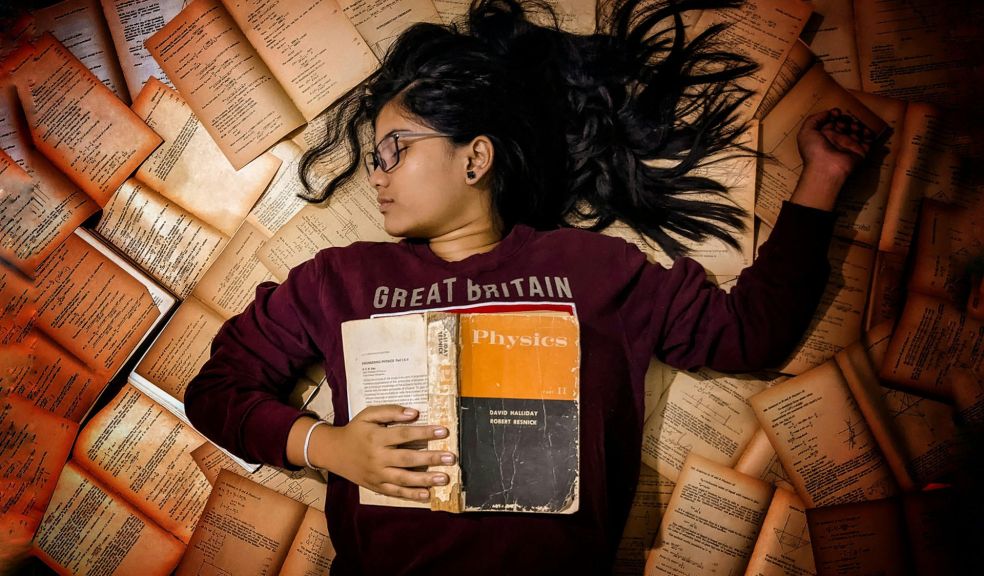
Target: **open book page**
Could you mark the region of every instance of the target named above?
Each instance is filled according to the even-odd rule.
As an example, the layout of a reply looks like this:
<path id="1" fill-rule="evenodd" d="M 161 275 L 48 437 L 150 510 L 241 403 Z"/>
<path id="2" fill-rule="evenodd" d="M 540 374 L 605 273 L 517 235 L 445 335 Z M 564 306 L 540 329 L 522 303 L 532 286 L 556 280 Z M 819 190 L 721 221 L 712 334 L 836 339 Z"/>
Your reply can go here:
<path id="1" fill-rule="evenodd" d="M 185 550 L 185 545 L 127 502 L 90 475 L 75 462 L 69 462 L 64 468 L 34 541 L 34 554 L 61 574 L 138 574 L 150 576 L 166 576 L 171 574 Z"/>
<path id="2" fill-rule="evenodd" d="M 258 250 L 268 238 L 249 222 L 245 222 L 239 229 L 197 284 L 192 294 L 224 319 L 228 319 L 244 310 L 246 306 L 254 300 L 257 286 L 262 282 L 275 280 L 273 276 L 256 256 Z"/>
<path id="3" fill-rule="evenodd" d="M 144 269 L 179 298 L 186 298 L 226 243 L 227 237 L 137 180 L 129 179 L 123 184 L 105 207 L 95 231 Z"/>
<path id="4" fill-rule="evenodd" d="M 327 520 L 324 512 L 309 506 L 291 544 L 289 551 L 279 572 L 279 576 L 320 576 L 328 573 L 335 555 L 335 551 L 328 533 Z"/>
<path id="5" fill-rule="evenodd" d="M 39 267 L 34 281 L 24 293 L 15 298 L 7 311 L 12 319 L 18 316 L 18 309 L 36 313 L 36 326 L 100 376 L 114 375 L 158 319 L 160 312 L 144 286 L 82 239 L 74 235 L 69 237 Z"/>
<path id="6" fill-rule="evenodd" d="M 160 29 L 180 12 L 188 0 L 101 0 L 103 12 L 108 26 L 131 101 L 135 100 L 147 80 L 153 76 L 172 88 L 174 86 L 143 44 L 145 40 Z"/>
<path id="7" fill-rule="evenodd" d="M 789 479 L 765 430 L 759 428 L 751 439 L 734 467 L 736 471 L 762 480 L 778 488 L 794 491 L 795 489 Z"/>
<path id="8" fill-rule="evenodd" d="M 93 406 L 108 381 L 108 377 L 97 375 L 72 355 L 66 352 L 41 332 L 32 329 L 19 342 L 0 345 L 0 391 L 17 394 L 32 401 L 36 406 L 58 416 L 74 422 L 80 422 Z"/>
<path id="9" fill-rule="evenodd" d="M 675 482 L 687 456 L 693 453 L 720 464 L 733 466 L 758 428 L 758 422 L 746 399 L 766 388 L 767 382 L 748 376 L 727 376 L 702 368 L 695 374 L 683 371 L 677 372 L 673 382 L 652 415 L 646 421 L 643 429 L 642 462 L 670 480 Z"/>
<path id="10" fill-rule="evenodd" d="M 258 573 L 272 574 L 278 571 L 284 560 L 306 512 L 306 506 L 238 475 L 223 471 L 219 475 L 201 519 L 175 574 L 179 576 L 209 573 L 225 573 L 229 574 Z"/>
<path id="11" fill-rule="evenodd" d="M 984 253 L 984 205 L 969 208 L 945 204 L 927 199 L 922 204 L 920 215 L 920 228 L 916 238 L 908 289 L 939 298 L 945 298 L 958 305 L 963 304 L 972 285 L 971 269 Z"/>
<path id="12" fill-rule="evenodd" d="M 648 419 L 654 413 L 662 398 L 675 378 L 677 370 L 661 362 L 654 357 L 650 359 L 650 363 L 645 376 L 644 393 L 644 419 Z"/>
<path id="13" fill-rule="evenodd" d="M 863 313 L 867 298 L 867 291 L 873 269 L 875 253 L 873 249 L 833 238 L 828 254 L 831 270 L 827 285 L 809 326 L 788 360 L 778 370 L 787 374 L 799 374 L 831 358 L 834 354 L 860 338 L 862 330 Z"/>
<path id="14" fill-rule="evenodd" d="M 181 541 L 188 542 L 201 515 L 210 490 L 209 484 L 192 457 L 191 452 L 206 440 L 192 428 L 181 422 L 167 410 L 128 383 L 109 404 L 94 416 L 80 433 L 73 454 L 74 461 L 84 468 L 104 485 L 109 487 Z"/>
<path id="15" fill-rule="evenodd" d="M 20 106 L 15 87 L 8 76 L 0 76 L 0 184 L 3 188 L 0 198 L 0 257 L 29 276 L 33 276 L 35 268 L 45 258 L 78 226 L 98 211 L 99 207 L 34 148 Z"/>
<path id="16" fill-rule="evenodd" d="M 823 63 L 825 69 L 841 86 L 853 90 L 862 90 L 858 59 L 853 0 L 809 0 L 814 10 L 814 15 L 803 34 L 810 48 Z"/>
<path id="17" fill-rule="evenodd" d="M 759 191 L 755 211 L 757 215 L 770 225 L 774 225 L 783 201 L 791 197 L 803 167 L 796 140 L 796 136 L 806 119 L 813 114 L 836 107 L 844 113 L 857 119 L 877 134 L 881 134 L 886 127 L 885 122 L 860 102 L 825 72 L 820 64 L 816 62 L 761 122 L 761 152 L 769 156 L 760 164 Z M 851 206 L 837 207 L 845 211 L 838 214 L 838 221 L 849 223 L 846 228 L 872 229 L 876 226 L 881 214 L 881 206 L 869 207 L 864 195 Z M 873 234 L 867 241 L 873 244 L 877 236 Z M 858 232 L 847 237 L 854 238 Z"/>
<path id="18" fill-rule="evenodd" d="M 950 371 L 968 370 L 972 372 L 984 362 L 984 322 L 973 319 L 949 301 L 910 291 L 906 301 L 905 307 L 890 341 L 879 375 L 893 386 L 922 395 L 943 399 L 952 397 L 948 375 Z"/>
<path id="19" fill-rule="evenodd" d="M 195 0 L 144 43 L 234 167 L 239 170 L 304 122 L 304 118 L 278 83 L 232 18 L 218 0 Z M 317 25 L 317 20 L 309 19 L 311 25 Z"/>
<path id="20" fill-rule="evenodd" d="M 164 142 L 139 168 L 136 178 L 226 235 L 232 236 L 271 180 L 279 167 L 280 161 L 275 156 L 265 153 L 238 170 L 232 167 L 212 138 L 178 94 L 152 77 L 133 103 L 133 111 L 162 137 Z"/>
<path id="21" fill-rule="evenodd" d="M 954 120 L 930 105 L 919 103 L 908 103 L 902 129 L 900 149 L 897 157 L 879 245 L 879 250 L 904 254 L 908 252 L 922 199 L 927 198 L 963 205 L 973 202 L 976 194 L 963 183 L 961 177 L 961 159 L 953 147 L 954 133 L 951 125 Z"/>
<path id="22" fill-rule="evenodd" d="M 67 197 L 58 197 L 41 188 L 22 167 L 0 149 L 0 259 L 14 266 L 27 276 L 33 276 L 36 267 L 87 217 L 95 212 L 96 206 L 82 193 L 72 193 Z"/>
<path id="23" fill-rule="evenodd" d="M 781 0 L 757 0 L 743 3 L 740 8 L 705 10 L 691 34 L 696 36 L 716 23 L 732 24 L 716 37 L 733 51 L 745 56 L 758 64 L 758 68 L 748 76 L 738 81 L 739 85 L 751 91 L 752 95 L 742 105 L 745 118 L 750 118 L 754 115 L 766 92 L 781 68 L 788 53 L 796 42 L 812 11 L 808 3 L 802 2 L 788 2 Z"/>
<path id="24" fill-rule="evenodd" d="M 299 176 L 299 168 L 302 151 L 293 141 L 288 140 L 278 143 L 269 152 L 281 160 L 281 164 L 268 187 L 248 215 L 247 220 L 262 231 L 267 238 L 271 237 L 282 227 L 301 209 L 310 203 L 297 195 L 305 191 Z"/>
<path id="25" fill-rule="evenodd" d="M 906 254 L 877 251 L 874 268 L 865 311 L 864 328 L 869 330 L 880 323 L 896 319 L 901 314 L 906 294 L 905 284 L 906 264 Z"/>
<path id="26" fill-rule="evenodd" d="M 857 341 L 835 355 L 835 361 L 869 428 L 874 439 L 900 487 L 903 491 L 911 491 L 919 488 L 909 465 L 910 458 L 884 398 L 884 394 L 877 376 L 878 368 L 870 357 L 862 342 Z"/>
<path id="27" fill-rule="evenodd" d="M 884 403 L 909 457 L 909 464 L 916 482 L 920 485 L 943 479 L 956 470 L 961 461 L 960 453 L 963 448 L 962 440 L 955 423 L 956 413 L 953 405 L 903 391 L 882 386 L 881 392 Z M 866 332 L 863 342 L 875 367 L 882 366 L 892 338 L 893 321 L 886 321 Z M 954 398 L 958 397 L 956 388 L 952 389 Z M 953 382 L 952 376 L 948 374 L 948 379 Z"/>
<path id="28" fill-rule="evenodd" d="M 812 539 L 816 565 L 820 574 L 910 574 L 907 542 L 903 512 L 897 499 L 882 499 L 877 501 L 855 503 L 812 509 L 807 512 L 810 535 Z"/>
<path id="29" fill-rule="evenodd" d="M 798 40 L 791 48 L 768 89 L 763 97 L 755 116 L 759 119 L 764 118 L 784 96 L 812 66 L 816 60 L 816 56 L 802 40 Z"/>
<path id="30" fill-rule="evenodd" d="M 345 16 L 336 0 L 254 0 L 238 1 L 222 0 L 230 14 L 305 119 L 312 120 L 336 100 L 371 74 L 378 66 L 378 61 L 351 21 Z M 391 19 L 400 12 L 390 14 Z"/>
<path id="31" fill-rule="evenodd" d="M 944 105 L 961 105 L 970 94 L 971 60 L 959 42 L 953 42 L 953 27 L 967 18 L 967 3 L 960 0 L 855 0 L 854 9 L 862 87 L 864 91 L 906 100 L 928 102 Z"/>
<path id="32" fill-rule="evenodd" d="M 416 409 L 420 413 L 414 425 L 428 424 L 428 382 L 427 323 L 423 314 L 387 317 L 384 323 L 372 320 L 359 320 L 342 323 L 343 348 L 349 400 L 348 413 L 351 417 L 369 406 L 395 404 Z M 367 504 L 428 508 L 431 504 L 417 502 L 379 494 L 360 486 L 360 503 Z"/>
<path id="33" fill-rule="evenodd" d="M 696 455 L 690 455 L 679 477 L 658 532 L 656 544 L 648 559 L 645 570 L 646 576 L 687 574 L 726 575 L 741 573 L 747 564 L 771 499 L 773 488 L 763 481 L 746 476 L 728 467 L 710 462 Z"/>
<path id="34" fill-rule="evenodd" d="M 984 430 L 984 378 L 965 370 L 952 370 L 948 377 L 948 386 L 951 390 L 956 418 L 977 430 Z"/>
<path id="35" fill-rule="evenodd" d="M 250 473 L 209 441 L 192 451 L 192 456 L 210 484 L 215 485 L 221 471 L 225 470 L 247 478 L 256 483 L 313 508 L 323 513 L 325 509 L 326 495 L 327 490 L 325 480 L 319 472 L 308 468 L 292 471 L 268 465 L 264 465 L 254 472 Z"/>
<path id="36" fill-rule="evenodd" d="M 417 22 L 441 23 L 441 19 L 432 0 L 338 0 L 338 4 L 378 59 L 382 59 L 388 48 L 406 28 Z"/>
<path id="37" fill-rule="evenodd" d="M 57 416 L 36 406 L 29 400 L 3 390 L 0 394 L 0 459 L 3 463 L 3 472 L 0 478 L 0 518 L 17 515 L 29 518 L 32 523 L 24 533 L 29 538 L 40 522 L 58 480 L 63 464 L 67 459 L 78 428 L 76 423 Z"/>
<path id="38" fill-rule="evenodd" d="M 898 490 L 891 471 L 883 459 L 869 428 L 836 363 L 831 361 L 752 397 L 750 401 L 797 493 L 809 507 L 825 506 L 843 502 L 856 502 L 890 496 Z"/>
<path id="39" fill-rule="evenodd" d="M 774 493 L 749 562 L 744 573 L 747 576 L 804 576 L 816 574 L 815 566 L 807 522 L 807 510 L 801 499 L 793 492 L 779 487 Z"/>
<path id="40" fill-rule="evenodd" d="M 105 205 L 116 189 L 160 143 L 161 139 L 50 34 L 44 34 L 34 46 L 29 62 L 18 69 L 13 76 L 35 146 L 100 205 Z"/>
<path id="41" fill-rule="evenodd" d="M 178 401 L 183 402 L 185 389 L 190 381 L 199 371 L 209 357 L 211 342 L 225 320 L 194 297 L 189 297 L 178 308 L 135 369 L 136 373 L 142 376 Z"/>
<path id="42" fill-rule="evenodd" d="M 36 10 L 32 12 L 36 32 L 50 32 L 92 72 L 100 81 L 125 103 L 130 102 L 120 65 L 109 31 L 100 8 L 99 0 L 65 0 L 54 5 Z"/>
<path id="43" fill-rule="evenodd" d="M 616 554 L 613 574 L 617 576 L 636 576 L 643 572 L 647 556 L 658 531 L 661 519 L 667 508 L 675 483 L 663 477 L 647 466 L 643 465 L 640 470 L 635 494 Z"/>
<path id="44" fill-rule="evenodd" d="M 375 190 L 361 176 L 357 178 L 338 191 L 325 203 L 305 206 L 267 242 L 259 252 L 258 257 L 279 281 L 286 279 L 290 269 L 311 258 L 320 250 L 327 247 L 346 246 L 356 241 L 395 241 L 383 230 L 381 214 L 378 209 Z"/>

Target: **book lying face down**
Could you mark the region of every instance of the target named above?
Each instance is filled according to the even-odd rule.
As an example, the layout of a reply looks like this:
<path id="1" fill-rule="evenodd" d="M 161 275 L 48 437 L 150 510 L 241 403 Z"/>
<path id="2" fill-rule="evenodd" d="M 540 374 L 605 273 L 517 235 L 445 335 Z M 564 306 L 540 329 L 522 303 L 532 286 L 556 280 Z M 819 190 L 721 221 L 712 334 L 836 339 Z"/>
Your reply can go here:
<path id="1" fill-rule="evenodd" d="M 450 450 L 458 455 L 458 465 L 429 468 L 449 474 L 449 485 L 433 488 L 430 504 L 388 497 L 360 487 L 360 503 L 425 508 L 454 512 L 489 511 L 572 513 L 578 509 L 579 469 L 579 329 L 576 316 L 564 312 L 476 313 L 427 312 L 344 322 L 342 328 L 350 416 L 371 405 L 394 404 L 412 407 L 421 412 L 417 423 L 442 424 L 449 429 L 448 439 L 429 442 L 429 450 Z"/>

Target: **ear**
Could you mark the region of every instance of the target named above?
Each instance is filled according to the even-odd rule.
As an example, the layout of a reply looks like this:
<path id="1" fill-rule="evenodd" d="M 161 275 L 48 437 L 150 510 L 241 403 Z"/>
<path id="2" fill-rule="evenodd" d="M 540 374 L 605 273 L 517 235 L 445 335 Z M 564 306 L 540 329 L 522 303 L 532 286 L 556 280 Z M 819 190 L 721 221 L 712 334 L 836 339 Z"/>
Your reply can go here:
<path id="1" fill-rule="evenodd" d="M 469 143 L 465 147 L 466 154 L 465 171 L 464 175 L 466 183 L 472 185 L 478 183 L 491 170 L 494 157 L 494 147 L 490 139 L 486 135 L 481 135 L 476 137 Z"/>

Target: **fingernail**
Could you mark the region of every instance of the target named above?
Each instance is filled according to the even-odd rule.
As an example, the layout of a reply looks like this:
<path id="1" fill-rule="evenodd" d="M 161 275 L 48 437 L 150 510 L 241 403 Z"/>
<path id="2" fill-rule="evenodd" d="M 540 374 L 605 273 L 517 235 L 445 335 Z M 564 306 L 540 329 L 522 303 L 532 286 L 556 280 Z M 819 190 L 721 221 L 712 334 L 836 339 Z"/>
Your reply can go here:
<path id="1" fill-rule="evenodd" d="M 432 477 L 432 483 L 436 485 L 443 485 L 447 483 L 447 477 L 443 475 L 436 475 Z"/>
<path id="2" fill-rule="evenodd" d="M 417 499 L 420 500 L 428 500 L 430 496 L 428 492 L 426 491 L 422 491 L 417 494 Z"/>
<path id="3" fill-rule="evenodd" d="M 434 436 L 438 438 L 442 438 L 447 436 L 449 431 L 445 428 L 436 428 L 434 431 Z"/>
<path id="4" fill-rule="evenodd" d="M 407 416 L 415 416 L 418 412 L 414 409 L 410 408 L 406 408 L 403 410 L 403 414 Z"/>
<path id="5" fill-rule="evenodd" d="M 454 460 L 454 456 L 451 454 L 445 454 L 441 456 L 441 462 L 448 465 L 453 464 Z"/>

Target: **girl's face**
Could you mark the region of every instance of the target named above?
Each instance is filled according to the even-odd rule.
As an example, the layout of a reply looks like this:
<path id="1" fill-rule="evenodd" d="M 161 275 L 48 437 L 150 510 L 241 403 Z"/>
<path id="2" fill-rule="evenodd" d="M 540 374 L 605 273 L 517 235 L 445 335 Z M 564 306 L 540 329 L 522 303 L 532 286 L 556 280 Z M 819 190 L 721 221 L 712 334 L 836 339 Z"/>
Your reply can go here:
<path id="1" fill-rule="evenodd" d="M 489 192 L 469 182 L 467 172 L 473 169 L 474 160 L 468 146 L 456 146 L 446 137 L 408 137 L 404 140 L 397 140 L 400 160 L 387 172 L 377 167 L 368 178 L 377 191 L 377 198 L 384 221 L 384 228 L 390 236 L 429 239 L 441 238 L 468 229 L 478 222 L 491 219 L 491 205 Z M 393 164 L 392 139 L 386 140 L 394 133 L 435 134 L 435 130 L 406 117 L 401 107 L 391 101 L 384 106 L 375 120 L 375 141 L 383 161 Z"/>

